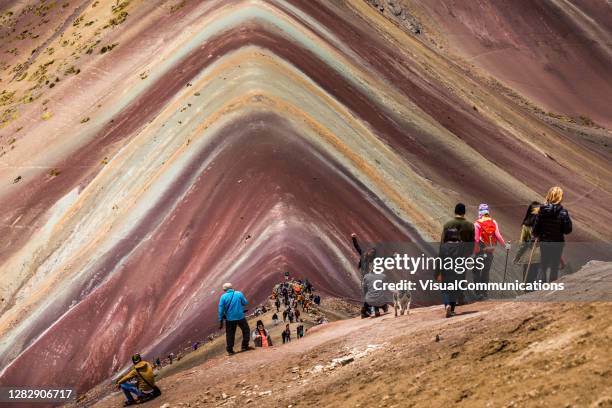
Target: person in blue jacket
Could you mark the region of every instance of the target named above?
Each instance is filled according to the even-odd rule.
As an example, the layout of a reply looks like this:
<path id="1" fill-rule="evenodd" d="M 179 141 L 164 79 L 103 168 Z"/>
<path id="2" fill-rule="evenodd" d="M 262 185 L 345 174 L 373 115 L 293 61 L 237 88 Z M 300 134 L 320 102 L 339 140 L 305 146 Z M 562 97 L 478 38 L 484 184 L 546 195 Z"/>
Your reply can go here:
<path id="1" fill-rule="evenodd" d="M 235 338 L 236 328 L 240 327 L 242 334 L 242 351 L 253 350 L 249 345 L 250 337 L 250 329 L 244 313 L 244 308 L 248 303 L 244 295 L 239 291 L 234 290 L 231 283 L 225 283 L 223 286 L 224 294 L 220 297 L 218 309 L 219 328 L 222 329 L 224 319 L 226 322 L 226 349 L 229 356 L 235 353 L 233 349 Z"/>

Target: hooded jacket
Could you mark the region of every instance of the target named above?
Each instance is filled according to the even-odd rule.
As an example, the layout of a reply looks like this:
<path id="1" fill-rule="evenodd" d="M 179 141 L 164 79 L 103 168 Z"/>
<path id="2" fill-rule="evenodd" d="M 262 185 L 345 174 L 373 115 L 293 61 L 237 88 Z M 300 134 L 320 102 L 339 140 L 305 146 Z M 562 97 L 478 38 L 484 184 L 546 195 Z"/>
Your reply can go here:
<path id="1" fill-rule="evenodd" d="M 533 229 L 533 234 L 543 242 L 564 242 L 564 235 L 570 234 L 572 231 L 572 222 L 568 212 L 559 204 L 547 204 L 541 206 Z"/>
<path id="2" fill-rule="evenodd" d="M 118 380 L 116 384 L 121 384 L 131 380 L 135 378 L 137 381 L 137 385 L 140 390 L 146 392 L 152 391 L 152 388 L 142 379 L 144 378 L 150 384 L 153 386 L 155 385 L 154 373 L 151 364 L 145 361 L 141 361 L 134 365 L 130 372 Z M 135 371 L 138 370 L 138 373 Z"/>

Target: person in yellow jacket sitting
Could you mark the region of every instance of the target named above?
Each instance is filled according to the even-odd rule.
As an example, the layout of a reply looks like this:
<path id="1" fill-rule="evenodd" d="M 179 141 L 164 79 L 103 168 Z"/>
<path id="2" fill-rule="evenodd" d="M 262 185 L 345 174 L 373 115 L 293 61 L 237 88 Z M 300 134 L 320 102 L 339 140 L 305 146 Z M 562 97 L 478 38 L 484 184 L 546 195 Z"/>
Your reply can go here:
<path id="1" fill-rule="evenodd" d="M 139 354 L 132 355 L 133 368 L 124 376 L 117 380 L 118 387 L 124 392 L 126 399 L 124 406 L 127 406 L 135 404 L 141 401 L 147 400 L 157 396 L 155 390 L 159 388 L 155 387 L 155 382 L 152 364 L 146 361 L 142 360 Z M 136 378 L 136 385 L 129 381 Z M 139 400 L 134 400 L 132 394 L 136 395 Z"/>

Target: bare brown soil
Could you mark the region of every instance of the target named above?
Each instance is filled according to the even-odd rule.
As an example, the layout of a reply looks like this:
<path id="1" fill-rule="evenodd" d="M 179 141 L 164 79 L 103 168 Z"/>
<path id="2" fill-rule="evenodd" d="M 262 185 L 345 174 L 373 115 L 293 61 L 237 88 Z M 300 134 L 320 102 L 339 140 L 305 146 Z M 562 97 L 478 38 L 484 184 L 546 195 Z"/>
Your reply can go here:
<path id="1" fill-rule="evenodd" d="M 612 329 L 610 325 L 611 303 L 571 303 L 483 302 L 460 307 L 457 317 L 445 319 L 441 306 L 412 310 L 410 315 L 396 318 L 390 314 L 377 319 L 352 319 L 334 322 L 310 329 L 304 339 L 264 350 L 257 350 L 229 357 L 217 356 L 189 369 L 166 376 L 161 372 L 159 383 L 165 395 L 145 405 L 152 407 L 201 407 L 224 406 L 284 407 L 315 406 L 386 407 L 438 407 L 449 406 L 472 407 L 612 407 Z M 96 403 L 96 407 L 120 407 L 122 396 L 114 394 Z"/>

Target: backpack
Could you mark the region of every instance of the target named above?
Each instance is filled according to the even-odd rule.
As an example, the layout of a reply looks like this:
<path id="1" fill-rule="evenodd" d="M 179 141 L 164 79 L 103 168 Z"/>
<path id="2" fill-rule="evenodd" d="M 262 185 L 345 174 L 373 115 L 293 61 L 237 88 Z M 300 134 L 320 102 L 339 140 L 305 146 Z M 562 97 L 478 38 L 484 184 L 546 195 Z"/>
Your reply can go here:
<path id="1" fill-rule="evenodd" d="M 479 224 L 481 230 L 480 239 L 481 243 L 484 244 L 484 251 L 489 253 L 494 251 L 497 244 L 496 229 L 496 225 L 493 219 L 488 218 L 486 219 L 480 219 L 476 222 Z"/>

